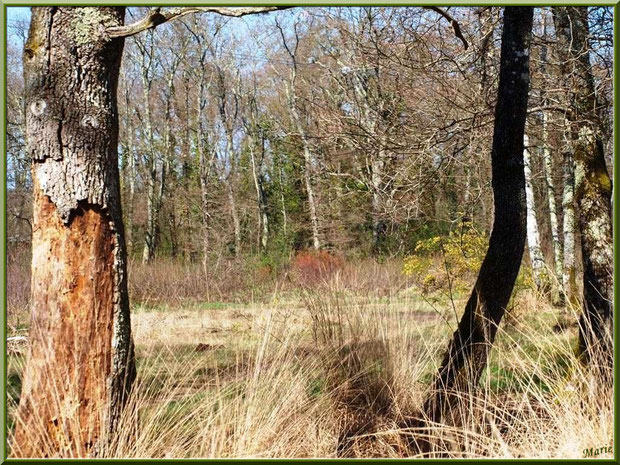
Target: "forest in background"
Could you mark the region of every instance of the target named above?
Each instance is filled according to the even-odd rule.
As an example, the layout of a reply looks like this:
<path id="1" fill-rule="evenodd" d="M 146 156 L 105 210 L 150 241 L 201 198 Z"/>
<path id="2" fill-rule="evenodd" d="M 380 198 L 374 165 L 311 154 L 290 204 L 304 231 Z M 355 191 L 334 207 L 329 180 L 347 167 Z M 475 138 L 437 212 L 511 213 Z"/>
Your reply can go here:
<path id="1" fill-rule="evenodd" d="M 499 62 L 500 9 L 489 7 L 453 9 L 469 48 L 455 38 L 451 26 L 434 12 L 413 8 L 308 8 L 248 20 L 196 15 L 127 39 L 118 91 L 120 124 L 119 156 L 123 209 L 130 257 L 146 262 L 159 258 L 174 258 L 184 262 L 218 263 L 218 257 L 261 256 L 270 267 L 287 263 L 292 251 L 315 248 L 340 253 L 352 258 L 406 256 L 413 252 L 418 242 L 459 230 L 468 221 L 482 234 L 489 235 L 493 214 L 489 151 L 491 144 Z M 566 198 L 564 164 L 567 100 L 550 11 L 541 8 L 536 15 L 532 43 L 532 73 L 527 128 L 533 201 L 545 263 L 561 275 L 563 246 L 569 225 L 564 225 Z M 10 243 L 29 243 L 29 192 L 31 187 L 29 161 L 25 151 L 21 56 L 17 38 L 8 51 L 9 114 L 8 165 Z M 608 168 L 612 170 L 612 11 L 608 8 L 590 8 L 592 69 L 596 82 L 598 109 Z M 12 24 L 15 36 L 25 40 L 25 25 Z M 129 9 L 128 18 L 141 16 L 141 9 Z"/>
<path id="2" fill-rule="evenodd" d="M 189 15 L 126 39 L 118 82 L 118 160 L 123 219 L 129 260 L 129 292 L 138 327 L 151 318 L 169 318 L 182 329 L 184 319 L 201 321 L 188 307 L 227 319 L 225 335 L 190 337 L 189 352 L 174 356 L 174 369 L 162 376 L 157 362 L 172 342 L 160 334 L 137 340 L 137 347 L 153 379 L 164 377 L 144 391 L 147 405 L 167 390 L 179 397 L 197 381 L 186 379 L 177 371 L 205 352 L 214 357 L 215 371 L 236 368 L 244 372 L 258 360 L 232 362 L 228 344 L 246 331 L 267 331 L 255 322 L 267 311 L 309 311 L 310 325 L 322 368 L 329 366 L 328 374 L 316 375 L 316 365 L 304 371 L 323 412 L 335 401 L 351 425 L 328 424 L 338 451 L 318 440 L 313 450 L 295 441 L 270 449 L 258 440 L 254 449 L 213 436 L 210 450 L 196 442 L 194 452 L 211 456 L 298 455 L 366 456 L 402 453 L 403 444 L 364 439 L 378 428 L 412 427 L 395 421 L 394 407 L 421 403 L 411 392 L 397 401 L 406 380 L 427 386 L 433 370 L 425 363 L 389 373 L 389 382 L 375 371 L 377 361 L 394 356 L 386 347 L 367 345 L 374 332 L 414 333 L 411 326 L 395 329 L 386 314 L 414 311 L 413 327 L 438 327 L 441 321 L 454 322 L 485 258 L 494 219 L 491 155 L 499 83 L 503 9 L 494 7 L 449 8 L 457 27 L 438 12 L 419 7 L 301 8 L 238 19 L 206 14 Z M 588 8 L 588 58 L 594 85 L 594 112 L 574 108 L 574 88 L 581 78 L 570 60 L 550 8 L 535 8 L 529 55 L 530 82 L 524 143 L 527 246 L 508 320 L 531 345 L 535 331 L 562 332 L 559 352 L 549 351 L 552 369 L 542 375 L 530 367 L 537 361 L 526 357 L 530 379 L 515 381 L 548 393 L 572 356 L 583 291 L 579 205 L 575 203 L 574 142 L 570 127 L 582 116 L 596 127 L 609 177 L 613 172 L 613 9 L 605 7 Z M 7 117 L 8 333 L 23 336 L 28 328 L 32 218 L 31 158 L 27 152 L 22 48 L 28 34 L 26 21 L 9 23 Z M 156 456 L 165 446 L 145 446 L 165 421 L 180 422 L 188 412 L 166 408 L 154 413 L 155 421 L 140 443 Z M 289 341 L 273 349 L 259 336 L 258 354 L 293 362 L 301 349 Z M 512 456 L 501 444 L 514 444 L 503 438 L 490 446 L 476 443 L 471 454 Z M 513 380 L 495 359 L 500 380 L 494 389 L 513 393 Z M 525 329 L 515 323 L 521 314 L 533 315 L 538 308 L 545 317 Z M 128 8 L 127 24 L 149 15 L 148 8 Z M 438 349 L 427 344 L 416 360 L 437 360 Z M 292 381 L 271 365 L 264 369 L 286 384 Z M 140 452 L 123 443 L 116 450 L 139 456 Z M 23 353 L 16 349 L 15 374 L 21 370 Z M 362 314 L 377 305 L 372 323 Z M 438 341 L 446 340 L 448 326 L 439 330 Z M 347 359 L 342 350 L 358 353 L 356 360 Z M 225 381 L 217 396 L 230 395 Z M 203 425 L 213 421 L 206 406 Z M 529 420 L 513 412 L 525 429 Z M 395 391 L 386 401 L 384 384 Z M 543 453 L 562 455 L 561 451 L 542 448 Z M 574 426 L 584 419 L 572 411 Z M 399 368 L 411 361 L 395 357 Z M 182 455 L 182 445 L 166 446 Z M 558 425 L 567 419 L 554 411 Z M 286 430 L 289 439 L 303 434 Z M 345 329 L 334 332 L 334 320 Z M 407 339 L 405 347 L 420 343 Z"/>

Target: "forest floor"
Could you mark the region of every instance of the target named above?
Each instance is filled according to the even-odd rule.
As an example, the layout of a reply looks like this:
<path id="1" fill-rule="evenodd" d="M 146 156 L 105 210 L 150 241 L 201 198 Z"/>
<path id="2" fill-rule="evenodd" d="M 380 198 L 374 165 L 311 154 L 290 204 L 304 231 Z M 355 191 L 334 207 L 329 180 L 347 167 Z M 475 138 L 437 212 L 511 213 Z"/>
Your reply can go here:
<path id="1" fill-rule="evenodd" d="M 463 296 L 451 299 L 444 292 L 425 296 L 414 286 L 400 286 L 380 293 L 348 289 L 337 277 L 312 287 L 280 289 L 255 301 L 177 301 L 170 303 L 143 300 L 132 307 L 132 320 L 139 376 L 130 402 L 140 421 L 137 436 L 130 442 L 118 442 L 107 455 L 121 457 L 396 457 L 417 454 L 405 445 L 414 431 L 403 429 L 401 420 L 417 413 L 465 304 Z M 440 454 L 455 457 L 495 457 L 582 458 L 587 449 L 609 447 L 613 440 L 613 404 L 602 402 L 574 355 L 577 333 L 574 314 L 552 307 L 527 289 L 515 297 L 502 326 L 479 390 L 467 403 L 467 423 L 457 428 L 438 424 L 437 434 L 442 438 Z M 18 348 L 8 353 L 8 404 L 10 421 L 14 413 L 25 356 Z M 27 334 L 26 314 L 9 314 L 9 336 Z M 599 457 L 611 457 L 612 453 L 600 453 Z"/>

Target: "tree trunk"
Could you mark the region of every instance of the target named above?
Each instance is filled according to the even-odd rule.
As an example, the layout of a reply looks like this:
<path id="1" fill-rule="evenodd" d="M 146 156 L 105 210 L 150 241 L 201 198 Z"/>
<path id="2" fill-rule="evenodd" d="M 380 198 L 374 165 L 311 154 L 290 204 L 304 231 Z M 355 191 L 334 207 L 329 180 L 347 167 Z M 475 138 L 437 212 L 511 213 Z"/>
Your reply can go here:
<path id="1" fill-rule="evenodd" d="M 599 133 L 595 87 L 590 62 L 588 43 L 588 7 L 554 7 L 553 12 L 558 41 L 558 48 L 563 68 L 562 73 L 570 81 L 568 87 L 572 110 L 569 114 L 574 151 L 575 173 L 575 200 L 579 208 L 579 221 L 584 269 L 583 284 L 584 306 L 580 321 L 580 351 L 584 360 L 603 381 L 611 383 L 613 376 L 613 243 L 611 201 L 612 185 L 606 165 L 602 140 Z"/>
<path id="2" fill-rule="evenodd" d="M 145 240 L 142 259 L 143 263 L 150 263 L 153 259 L 155 255 L 157 229 L 159 210 L 159 193 L 162 191 L 157 189 L 157 168 L 156 155 L 154 145 L 154 136 L 150 105 L 150 91 L 151 83 L 148 74 L 148 68 L 151 66 L 146 64 L 146 58 L 147 52 L 141 49 L 142 54 L 141 71 L 143 90 L 145 121 L 145 131 L 147 140 L 146 149 L 148 155 L 147 160 L 147 219 L 145 235 Z M 164 169 L 162 165 L 162 178 Z"/>
<path id="3" fill-rule="evenodd" d="M 312 155 L 309 142 L 298 111 L 296 105 L 296 91 L 293 83 L 290 89 L 287 87 L 289 106 L 297 132 L 301 138 L 304 158 L 304 181 L 308 199 L 312 232 L 312 243 L 315 250 L 320 250 L 319 227 L 319 223 L 314 189 L 312 185 L 312 174 L 313 170 L 312 163 Z M 293 75 L 290 82 L 294 82 L 295 78 Z"/>
<path id="4" fill-rule="evenodd" d="M 204 67 L 202 70 L 199 86 L 199 91 L 197 99 L 196 126 L 195 146 L 198 153 L 199 167 L 199 177 L 201 192 L 201 208 L 202 230 L 202 260 L 203 270 L 206 276 L 208 268 L 209 237 L 208 233 L 210 213 L 209 212 L 209 179 L 214 159 L 212 155 L 208 160 L 204 141 L 206 134 L 206 129 L 203 124 L 203 116 L 205 103 Z"/>
<path id="5" fill-rule="evenodd" d="M 32 312 L 29 349 L 12 448 L 12 454 L 22 457 L 81 457 L 99 455 L 117 426 L 135 374 L 126 277 L 126 253 L 121 210 L 117 150 L 118 136 L 117 87 L 123 39 L 108 40 L 100 33 L 105 27 L 123 24 L 124 7 L 37 7 L 32 9 L 32 20 L 24 54 L 24 70 L 26 89 L 28 151 L 32 158 L 34 213 L 32 273 Z"/>
<path id="6" fill-rule="evenodd" d="M 553 162 L 549 138 L 548 124 L 549 124 L 549 112 L 544 109 L 541 113 L 542 121 L 542 151 L 544 171 L 549 209 L 549 216 L 554 256 L 554 260 L 555 282 L 553 286 L 553 302 L 559 302 L 563 297 L 558 290 L 559 283 L 562 283 L 563 273 L 563 253 L 557 215 L 556 194 L 555 185 L 553 177 Z M 547 64 L 547 59 L 548 51 L 546 43 L 547 37 L 547 14 L 543 12 L 543 42 L 541 46 L 541 73 L 543 77 L 541 93 L 541 105 L 544 106 L 548 105 L 548 100 L 544 88 L 548 86 L 548 82 L 544 80 Z"/>
<path id="7" fill-rule="evenodd" d="M 232 185 L 232 179 L 229 178 L 225 179 L 225 183 L 229 204 L 231 216 L 233 222 L 234 234 L 234 254 L 236 255 L 240 254 L 241 250 L 241 232 L 240 221 L 238 215 L 237 209 L 236 202 Z M 229 175 L 232 176 L 232 173 Z"/>
<path id="8" fill-rule="evenodd" d="M 534 279 L 537 289 L 541 290 L 546 283 L 545 272 L 545 262 L 540 243 L 540 237 L 536 215 L 536 206 L 532 181 L 531 158 L 531 151 L 529 147 L 529 139 L 527 135 L 524 135 L 524 154 L 523 158 L 524 164 L 525 188 L 527 213 L 527 241 L 532 271 Z"/>
<path id="9" fill-rule="evenodd" d="M 257 165 L 255 153 L 254 141 L 254 137 L 250 137 L 249 140 L 250 145 L 249 149 L 250 153 L 252 167 L 252 171 L 257 197 L 258 213 L 259 245 L 261 252 L 265 252 L 267 248 L 269 227 L 269 224 L 267 212 L 267 199 L 264 187 L 264 177 L 263 173 L 264 155 L 264 142 L 262 142 L 261 147 L 262 152 L 260 165 Z"/>
<path id="10" fill-rule="evenodd" d="M 572 144 L 569 140 L 565 138 L 563 148 L 563 199 L 562 203 L 563 213 L 564 261 L 562 279 L 565 301 L 569 303 L 576 303 L 577 293 L 576 287 L 575 252 L 575 231 L 574 178 L 574 163 L 572 151 Z"/>
<path id="11" fill-rule="evenodd" d="M 544 166 L 544 172 L 549 208 L 549 214 L 554 256 L 555 277 L 558 283 L 561 282 L 563 270 L 563 260 L 562 243 L 561 245 L 557 213 L 555 184 L 553 178 L 553 167 L 551 150 L 548 140 L 548 113 L 543 111 L 542 116 L 543 144 L 542 151 Z"/>
<path id="12" fill-rule="evenodd" d="M 387 140 L 387 135 L 383 134 L 380 138 L 380 146 L 377 154 L 372 157 L 371 164 L 372 204 L 372 231 L 373 235 L 372 250 L 375 255 L 379 255 L 383 248 L 386 231 L 386 227 L 385 222 L 382 218 L 383 203 L 382 194 L 384 187 L 384 179 L 385 151 Z"/>
<path id="13" fill-rule="evenodd" d="M 526 238 L 526 203 L 523 161 L 523 141 L 528 97 L 529 75 L 529 45 L 531 36 L 533 7 L 506 7 L 504 11 L 504 26 L 502 37 L 500 74 L 492 150 L 492 183 L 494 195 L 495 217 L 488 250 L 462 318 L 445 355 L 437 377 L 423 408 L 427 419 L 437 422 L 445 420 L 448 413 L 455 410 L 460 395 L 475 387 L 486 364 L 498 327 L 510 298 L 520 266 Z"/>

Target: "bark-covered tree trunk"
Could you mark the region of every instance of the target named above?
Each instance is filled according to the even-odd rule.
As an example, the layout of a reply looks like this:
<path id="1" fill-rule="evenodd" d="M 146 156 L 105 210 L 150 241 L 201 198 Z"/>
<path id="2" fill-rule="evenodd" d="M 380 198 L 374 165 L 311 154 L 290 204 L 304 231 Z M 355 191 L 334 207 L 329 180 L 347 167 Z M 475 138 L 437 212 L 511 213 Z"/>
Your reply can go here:
<path id="1" fill-rule="evenodd" d="M 531 150 L 529 146 L 529 139 L 527 135 L 524 136 L 524 154 L 523 158 L 524 164 L 525 188 L 526 196 L 527 226 L 527 242 L 533 276 L 537 289 L 541 290 L 546 283 L 545 272 L 545 262 L 540 243 L 540 236 L 538 226 L 536 211 L 536 206 L 532 181 L 531 158 Z"/>
<path id="2" fill-rule="evenodd" d="M 206 104 L 205 95 L 206 88 L 205 83 L 205 69 L 204 66 L 201 70 L 199 85 L 199 90 L 197 99 L 196 116 L 196 121 L 195 144 L 198 155 L 199 169 L 199 178 L 201 193 L 202 244 L 202 263 L 205 274 L 208 270 L 209 236 L 208 232 L 210 215 L 209 200 L 209 180 L 214 160 L 214 156 L 208 156 L 205 141 L 207 134 L 207 130 L 204 125 L 203 121 L 204 115 L 204 109 Z"/>
<path id="3" fill-rule="evenodd" d="M 563 256 L 564 260 L 563 267 L 562 282 L 564 295 L 566 302 L 574 303 L 577 298 L 576 282 L 575 255 L 575 216 L 574 193 L 574 164 L 571 141 L 564 138 L 562 151 L 563 159 L 563 183 L 564 181 L 562 206 L 563 210 L 563 235 L 564 239 Z"/>
<path id="4" fill-rule="evenodd" d="M 547 192 L 549 211 L 549 216 L 552 240 L 554 261 L 554 267 L 556 282 L 554 285 L 553 300 L 558 301 L 562 297 L 557 290 L 558 284 L 562 282 L 563 268 L 563 255 L 562 244 L 560 240 L 560 235 L 557 212 L 555 183 L 553 176 L 553 161 L 548 129 L 549 121 L 549 113 L 546 109 L 541 112 L 542 124 L 542 153 L 546 188 Z M 546 43 L 547 35 L 547 14 L 543 15 L 543 43 L 541 46 L 541 72 L 544 77 L 547 66 L 547 59 L 548 51 Z M 548 99 L 544 88 L 541 92 L 541 105 L 545 107 L 548 103 Z M 543 80 L 543 88 L 548 85 L 547 81 Z"/>
<path id="5" fill-rule="evenodd" d="M 588 40 L 588 7 L 553 7 L 553 13 L 563 74 L 567 80 L 571 109 L 568 115 L 573 142 L 575 170 L 575 200 L 578 206 L 584 273 L 583 279 L 584 307 L 580 322 L 580 350 L 586 363 L 605 381 L 611 382 L 613 375 L 613 244 L 611 202 L 612 184 L 607 170 L 597 114 L 597 106 L 594 80 L 590 63 Z"/>
<path id="6" fill-rule="evenodd" d="M 542 152 L 544 167 L 545 182 L 548 200 L 550 224 L 553 248 L 554 265 L 555 277 L 558 283 L 561 282 L 563 269 L 563 258 L 562 245 L 560 240 L 560 236 L 557 212 L 555 184 L 553 177 L 553 166 L 551 150 L 548 139 L 548 115 L 546 111 L 543 111 L 542 116 L 543 143 Z"/>
<path id="7" fill-rule="evenodd" d="M 319 236 L 319 222 L 316 198 L 312 181 L 313 166 L 312 165 L 312 155 L 307 135 L 296 106 L 296 91 L 293 83 L 290 90 L 287 87 L 289 107 L 295 127 L 301 139 L 304 158 L 304 168 L 303 172 L 304 180 L 308 201 L 312 234 L 312 242 L 314 250 L 319 250 L 321 246 Z M 294 82 L 295 77 L 291 77 L 291 82 Z"/>
<path id="8" fill-rule="evenodd" d="M 121 211 L 117 153 L 118 134 L 117 87 L 123 39 L 108 40 L 102 32 L 107 27 L 123 24 L 124 7 L 37 7 L 32 9 L 32 20 L 24 54 L 24 71 L 26 90 L 28 151 L 32 159 L 34 206 L 30 348 L 26 365 L 11 454 L 23 457 L 59 456 L 93 456 L 101 452 L 118 423 L 135 374 L 126 278 L 126 253 Z"/>
<path id="9" fill-rule="evenodd" d="M 475 387 L 486 364 L 498 327 L 510 298 L 521 263 L 526 237 L 526 205 L 523 154 L 523 142 L 529 86 L 529 51 L 533 14 L 533 7 L 506 7 L 504 11 L 504 27 L 502 35 L 500 74 L 492 150 L 492 183 L 494 195 L 495 217 L 488 250 L 461 320 L 445 355 L 438 374 L 423 408 L 427 420 L 440 422 L 446 420 L 448 415 L 457 404 L 461 394 Z"/>
<path id="10" fill-rule="evenodd" d="M 147 166 L 147 175 L 146 179 L 147 189 L 147 218 L 145 234 L 145 240 L 142 259 L 143 263 L 149 263 L 154 259 L 157 240 L 159 212 L 161 201 L 160 195 L 163 191 L 163 179 L 165 176 L 165 169 L 162 163 L 161 172 L 161 181 L 160 188 L 157 187 L 157 165 L 153 126 L 152 121 L 150 99 L 150 90 L 152 85 L 152 81 L 149 75 L 153 51 L 154 50 L 146 51 L 146 43 L 139 46 L 141 53 L 141 73 L 143 89 L 144 107 L 145 118 L 144 119 L 144 128 L 146 140 Z"/>
<path id="11" fill-rule="evenodd" d="M 264 142 L 261 137 L 261 156 L 260 163 L 257 163 L 255 151 L 256 150 L 254 137 L 250 135 L 249 142 L 249 147 L 252 169 L 253 178 L 257 196 L 258 214 L 258 227 L 259 231 L 258 238 L 258 244 L 260 249 L 263 253 L 267 250 L 269 228 L 269 224 L 267 198 L 264 186 Z"/>

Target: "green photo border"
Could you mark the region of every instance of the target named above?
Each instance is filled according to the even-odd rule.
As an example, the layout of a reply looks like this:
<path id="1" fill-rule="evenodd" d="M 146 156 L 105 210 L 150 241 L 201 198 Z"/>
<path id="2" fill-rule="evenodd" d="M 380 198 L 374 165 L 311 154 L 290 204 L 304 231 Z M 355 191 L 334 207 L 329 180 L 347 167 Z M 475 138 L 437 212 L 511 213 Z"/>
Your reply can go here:
<path id="1" fill-rule="evenodd" d="M 200 6 L 295 6 L 303 7 L 322 6 L 480 6 L 511 6 L 518 5 L 539 7 L 557 5 L 586 6 L 613 6 L 614 14 L 614 110 L 614 167 L 618 148 L 618 120 L 620 116 L 617 103 L 618 95 L 618 61 L 620 54 L 617 44 L 619 29 L 618 21 L 619 5 L 618 0 L 590 1 L 550 0 L 542 2 L 511 0 L 502 0 L 495 2 L 487 0 L 477 1 L 458 0 L 448 1 L 429 1 L 425 2 L 402 0 L 393 0 L 383 3 L 378 0 L 360 0 L 346 1 L 324 0 L 250 0 L 229 2 L 223 1 L 204 1 L 150 2 L 146 0 L 103 0 L 95 2 L 40 0 L 31 1 L 23 0 L 0 0 L 1 41 L 3 49 L 2 63 L 4 71 L 2 78 L 2 142 L 5 155 L 2 159 L 2 184 L 0 203 L 0 227 L 2 236 L 0 239 L 3 261 L 1 269 L 2 299 L 2 390 L 3 395 L 1 416 L 3 437 L 0 448 L 0 463 L 17 464 L 35 463 L 58 464 L 73 462 L 104 462 L 111 461 L 118 463 L 146 464 L 155 462 L 168 463 L 193 463 L 216 462 L 239 463 L 251 461 L 262 462 L 272 461 L 294 463 L 334 462 L 347 463 L 370 461 L 384 463 L 401 463 L 405 461 L 440 463 L 466 462 L 475 463 L 481 459 L 327 459 L 134 459 L 7 459 L 7 408 L 6 401 L 7 379 L 7 348 L 6 344 L 7 330 L 6 324 L 7 318 L 7 163 L 6 155 L 7 141 L 6 99 L 7 95 L 7 8 L 12 7 L 51 6 L 104 6 L 183 6 L 187 5 Z M 619 456 L 614 448 L 614 459 L 485 459 L 484 463 L 537 463 L 556 462 L 581 464 L 590 462 L 603 463 L 619 463 Z M 618 191 L 614 188 L 613 195 L 614 265 L 614 308 L 618 303 L 616 281 L 617 273 L 616 264 L 618 260 Z M 619 368 L 615 362 L 614 405 L 614 438 L 618 437 L 619 425 L 615 416 L 615 406 L 618 400 L 618 390 L 617 383 Z M 614 168 L 613 177 L 614 186 L 618 186 L 618 170 Z M 619 348 L 617 342 L 614 346 L 614 359 L 618 358 Z M 618 336 L 618 318 L 614 319 L 614 333 Z"/>

